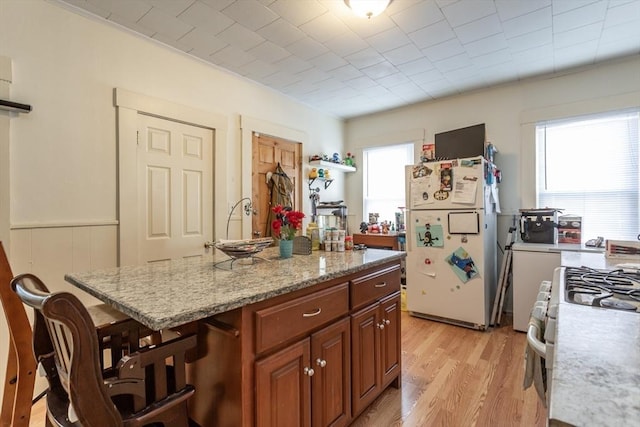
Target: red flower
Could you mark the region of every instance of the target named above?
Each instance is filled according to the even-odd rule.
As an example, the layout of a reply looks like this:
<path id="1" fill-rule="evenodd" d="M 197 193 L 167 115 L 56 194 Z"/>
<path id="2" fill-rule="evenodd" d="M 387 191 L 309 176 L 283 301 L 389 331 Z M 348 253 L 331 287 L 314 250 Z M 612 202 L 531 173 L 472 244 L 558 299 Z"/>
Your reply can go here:
<path id="1" fill-rule="evenodd" d="M 305 216 L 303 212 L 293 210 L 289 207 L 284 207 L 281 205 L 278 205 L 272 208 L 272 210 L 277 218 L 272 222 L 271 226 L 275 236 L 277 236 L 281 239 L 288 240 L 292 240 L 295 236 L 297 230 L 301 228 L 302 224 L 302 220 Z"/>

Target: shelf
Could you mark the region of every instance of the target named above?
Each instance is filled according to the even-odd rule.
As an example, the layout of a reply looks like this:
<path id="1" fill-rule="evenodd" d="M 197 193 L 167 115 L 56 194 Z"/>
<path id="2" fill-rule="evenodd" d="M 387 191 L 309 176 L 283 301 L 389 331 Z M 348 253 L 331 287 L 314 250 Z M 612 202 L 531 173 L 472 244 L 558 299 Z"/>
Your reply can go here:
<path id="1" fill-rule="evenodd" d="M 310 191 L 312 191 L 311 186 L 317 179 L 320 182 L 324 182 L 324 188 L 326 189 L 330 186 L 333 181 L 333 179 L 328 179 L 317 177 L 315 178 L 308 178 L 308 183 Z"/>
<path id="2" fill-rule="evenodd" d="M 356 168 L 354 167 L 322 160 L 313 160 L 308 162 L 310 163 L 308 164 L 315 166 L 320 166 L 337 170 L 347 172 L 356 172 Z"/>

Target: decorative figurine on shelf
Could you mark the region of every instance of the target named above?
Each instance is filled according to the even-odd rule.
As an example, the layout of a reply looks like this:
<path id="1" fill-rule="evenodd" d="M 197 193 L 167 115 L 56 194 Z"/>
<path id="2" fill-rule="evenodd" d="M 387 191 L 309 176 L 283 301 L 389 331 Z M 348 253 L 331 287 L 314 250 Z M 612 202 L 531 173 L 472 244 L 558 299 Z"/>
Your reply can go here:
<path id="1" fill-rule="evenodd" d="M 312 168 L 309 173 L 308 177 L 310 178 L 308 179 L 314 179 L 318 177 L 318 172 L 316 168 Z"/>
<path id="2" fill-rule="evenodd" d="M 330 161 L 329 156 L 326 154 L 322 154 L 322 160 L 325 161 Z"/>
<path id="3" fill-rule="evenodd" d="M 313 155 L 311 156 L 310 156 L 309 160 L 312 161 L 322 160 L 322 157 L 319 155 Z"/>
<path id="4" fill-rule="evenodd" d="M 365 233 L 367 232 L 368 228 L 368 224 L 365 222 L 361 222 L 360 227 L 360 232 L 364 234 Z"/>
<path id="5" fill-rule="evenodd" d="M 325 169 L 324 172 L 324 176 L 325 180 L 327 180 L 331 179 L 330 176 L 330 171 L 329 169 Z"/>
<path id="6" fill-rule="evenodd" d="M 389 232 L 390 225 L 389 224 L 387 221 L 384 221 L 381 225 L 382 230 L 382 234 L 388 234 Z"/>
<path id="7" fill-rule="evenodd" d="M 331 161 L 334 163 L 340 164 L 340 155 L 336 152 L 337 153 L 333 153 Z"/>
<path id="8" fill-rule="evenodd" d="M 353 158 L 350 152 L 347 152 L 346 156 L 344 160 L 344 164 L 348 166 L 354 166 Z"/>
<path id="9" fill-rule="evenodd" d="M 318 175 L 317 176 L 322 179 L 323 177 L 324 179 L 324 171 L 323 169 L 319 169 L 318 171 Z"/>

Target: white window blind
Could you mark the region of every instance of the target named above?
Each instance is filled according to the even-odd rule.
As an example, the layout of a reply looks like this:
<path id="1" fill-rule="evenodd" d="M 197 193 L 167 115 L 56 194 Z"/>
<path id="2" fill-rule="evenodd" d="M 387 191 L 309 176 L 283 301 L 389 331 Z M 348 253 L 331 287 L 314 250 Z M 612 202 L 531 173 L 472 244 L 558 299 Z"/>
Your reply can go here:
<path id="1" fill-rule="evenodd" d="M 599 236 L 611 239 L 636 239 L 640 231 L 640 206 L 639 129 L 640 116 L 638 110 L 598 114 L 591 116 L 539 123 L 536 128 L 537 154 L 537 207 L 561 208 L 563 213 L 582 216 L 582 241 Z"/>
<path id="2" fill-rule="evenodd" d="M 364 216 L 363 221 L 368 221 L 369 213 L 379 213 L 379 222 L 386 221 L 395 222 L 395 213 L 399 211 L 398 207 L 405 207 L 405 166 L 413 163 L 413 155 L 414 147 L 412 143 L 366 149 L 363 152 L 363 210 Z"/>

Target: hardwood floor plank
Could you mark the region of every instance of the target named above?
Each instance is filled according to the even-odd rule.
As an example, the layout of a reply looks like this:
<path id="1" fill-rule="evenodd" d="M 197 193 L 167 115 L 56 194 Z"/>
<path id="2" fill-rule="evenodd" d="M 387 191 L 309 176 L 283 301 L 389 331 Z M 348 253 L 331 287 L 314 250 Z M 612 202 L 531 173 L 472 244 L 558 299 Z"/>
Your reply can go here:
<path id="1" fill-rule="evenodd" d="M 526 335 L 513 330 L 508 318 L 502 326 L 485 331 L 477 331 L 411 316 L 404 311 L 401 316 L 402 326 L 402 386 L 400 390 L 390 387 L 363 413 L 353 423 L 353 427 L 386 427 L 393 426 L 416 427 L 434 426 L 495 427 L 542 427 L 546 425 L 546 411 L 533 388 L 526 391 L 522 389 Z M 31 427 L 43 427 L 45 412 L 43 399 L 33 407 Z"/>

